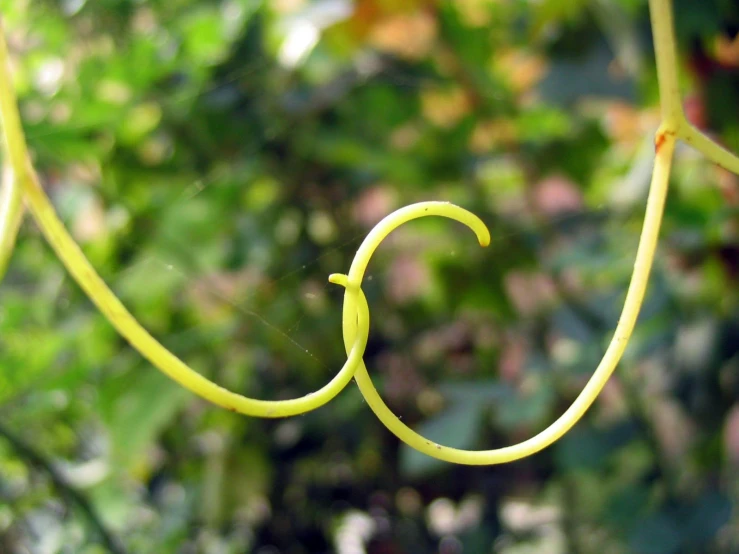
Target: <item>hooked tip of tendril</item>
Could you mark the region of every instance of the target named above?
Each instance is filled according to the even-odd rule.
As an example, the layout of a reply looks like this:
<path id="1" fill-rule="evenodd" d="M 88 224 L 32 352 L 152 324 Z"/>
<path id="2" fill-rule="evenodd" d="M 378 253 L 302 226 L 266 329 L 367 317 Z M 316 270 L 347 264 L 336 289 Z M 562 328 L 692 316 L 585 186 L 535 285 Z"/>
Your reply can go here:
<path id="1" fill-rule="evenodd" d="M 474 229 L 476 235 L 479 243 L 481 247 L 486 247 L 490 245 L 491 240 L 491 236 L 488 228 L 484 224 L 477 229 Z"/>
<path id="2" fill-rule="evenodd" d="M 348 288 L 348 276 L 344 274 L 335 273 L 330 275 L 328 279 L 331 283 L 340 285 Z"/>

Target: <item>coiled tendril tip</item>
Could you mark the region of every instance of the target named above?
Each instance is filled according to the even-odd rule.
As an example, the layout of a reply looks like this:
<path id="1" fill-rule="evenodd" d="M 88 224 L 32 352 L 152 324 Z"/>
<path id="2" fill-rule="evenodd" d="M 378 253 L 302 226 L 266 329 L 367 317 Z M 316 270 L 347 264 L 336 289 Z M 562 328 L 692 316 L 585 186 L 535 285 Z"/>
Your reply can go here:
<path id="1" fill-rule="evenodd" d="M 343 286 L 343 287 L 348 288 L 349 284 L 348 277 L 347 275 L 338 273 L 330 274 L 327 280 L 331 283 Z"/>

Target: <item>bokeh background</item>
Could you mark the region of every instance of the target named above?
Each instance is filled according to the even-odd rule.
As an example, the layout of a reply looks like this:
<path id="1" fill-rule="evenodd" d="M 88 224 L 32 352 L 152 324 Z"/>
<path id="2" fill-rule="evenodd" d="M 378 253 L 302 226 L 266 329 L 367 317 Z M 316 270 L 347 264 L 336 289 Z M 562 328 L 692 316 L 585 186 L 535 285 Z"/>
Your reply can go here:
<path id="1" fill-rule="evenodd" d="M 297 397 L 321 387 L 345 362 L 340 328 L 342 289 L 327 283 L 329 273 L 347 271 L 355 250 L 374 223 L 396 208 L 420 200 L 448 200 L 474 211 L 491 227 L 492 245 L 482 250 L 468 230 L 449 220 L 418 220 L 396 231 L 373 259 L 365 285 L 373 322 L 366 362 L 387 403 L 407 422 L 439 443 L 465 448 L 493 448 L 526 439 L 553 421 L 574 399 L 600 359 L 618 318 L 633 264 L 653 159 L 653 134 L 660 119 L 646 0 L 61 0 L 1 0 L 0 7 L 13 57 L 25 126 L 39 172 L 63 219 L 99 271 L 147 328 L 192 367 L 234 391 L 264 399 Z M 33 554 L 122 552 L 236 554 L 739 553 L 739 180 L 679 146 L 657 258 L 645 306 L 624 361 L 586 418 L 557 444 L 530 458 L 502 467 L 462 467 L 438 462 L 405 448 L 376 420 L 353 385 L 317 412 L 286 420 L 254 420 L 213 407 L 166 379 L 118 337 L 67 275 L 29 219 L 0 290 L 0 553 Z M 739 8 L 734 2 L 677 0 L 675 6 L 686 111 L 692 121 L 739 152 Z"/>

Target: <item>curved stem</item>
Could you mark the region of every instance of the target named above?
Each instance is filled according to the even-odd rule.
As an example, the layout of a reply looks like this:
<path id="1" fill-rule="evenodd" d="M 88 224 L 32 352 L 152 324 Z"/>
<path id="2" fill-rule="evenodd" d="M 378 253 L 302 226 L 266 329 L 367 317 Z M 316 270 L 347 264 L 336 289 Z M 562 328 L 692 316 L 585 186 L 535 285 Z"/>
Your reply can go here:
<path id="1" fill-rule="evenodd" d="M 72 276 L 113 326 L 138 352 L 169 377 L 201 397 L 221 407 L 247 415 L 262 417 L 285 417 L 316 409 L 329 401 L 338 394 L 351 379 L 362 358 L 366 346 L 367 336 L 360 337 L 340 372 L 320 390 L 300 398 L 278 401 L 257 400 L 234 393 L 214 383 L 191 368 L 157 341 L 132 315 L 96 272 L 58 218 L 51 203 L 36 178 L 26 181 L 25 193 L 31 211 L 47 240 Z"/>
<path id="2" fill-rule="evenodd" d="M 197 373 L 164 347 L 142 327 L 98 275 L 62 224 L 31 165 L 11 80 L 7 49 L 0 24 L 0 116 L 2 120 L 7 158 L 12 169 L 10 191 L 8 228 L 12 229 L 19 215 L 21 191 L 25 195 L 30 211 L 50 244 L 76 281 L 118 332 L 153 365 L 189 390 L 218 405 L 248 415 L 267 417 L 281 417 L 306 412 L 323 405 L 336 395 L 354 376 L 370 407 L 394 434 L 414 448 L 431 456 L 452 462 L 477 465 L 503 463 L 528 456 L 548 446 L 565 434 L 583 415 L 595 400 L 619 362 L 633 331 L 644 298 L 656 248 L 668 187 L 669 176 L 676 138 L 683 138 L 721 166 L 739 173 L 739 160 L 685 123 L 678 86 L 677 59 L 670 0 L 650 0 L 650 5 L 663 115 L 663 124 L 656 136 L 656 157 L 644 223 L 632 276 L 622 314 L 610 344 L 601 362 L 577 399 L 554 423 L 536 436 L 514 446 L 477 452 L 453 449 L 432 443 L 403 424 L 385 405 L 373 385 L 362 359 L 369 331 L 369 309 L 361 289 L 361 281 L 372 254 L 383 239 L 397 226 L 419 217 L 438 215 L 458 220 L 472 229 L 483 247 L 489 243 L 489 233 L 479 218 L 462 209 L 447 203 L 429 202 L 406 207 L 385 218 L 367 237 L 357 253 L 347 276 L 335 274 L 329 280 L 346 287 L 343 317 L 343 335 L 348 358 L 340 372 L 325 386 L 314 394 L 287 401 L 265 401 L 248 398 L 226 390 Z"/>
<path id="3" fill-rule="evenodd" d="M 548 427 L 532 438 L 512 446 L 492 450 L 476 451 L 461 450 L 436 444 L 415 432 L 401 421 L 386 405 L 375 388 L 362 361 L 354 378 L 370 407 L 386 427 L 405 443 L 427 455 L 453 463 L 472 465 L 500 464 L 524 458 L 545 448 L 557 440 L 575 425 L 597 398 L 620 360 L 631 336 L 644 298 L 657 244 L 668 187 L 669 175 L 675 143 L 675 135 L 661 130 L 658 134 L 658 140 L 661 145 L 657 153 L 645 218 L 633 272 L 622 313 L 611 341 L 601 362 L 583 390 L 567 411 Z M 426 212 L 412 206 L 387 217 L 376 226 L 359 249 L 350 270 L 348 280 L 352 285 L 345 293 L 343 325 L 345 346 L 348 352 L 358 336 L 362 336 L 366 331 L 357 325 L 357 315 L 362 315 L 357 292 L 371 255 L 381 240 L 401 224 L 409 220 L 426 215 L 440 215 L 457 219 L 447 211 Z"/>
<path id="4" fill-rule="evenodd" d="M 143 356 L 164 373 L 187 389 L 221 407 L 247 415 L 273 418 L 299 414 L 318 408 L 332 399 L 348 384 L 360 362 L 366 346 L 367 336 L 361 337 L 342 368 L 330 382 L 318 391 L 296 399 L 276 401 L 266 401 L 249 398 L 220 387 L 191 368 L 157 341 L 132 315 L 97 273 L 58 217 L 35 172 L 31 167 L 14 91 L 11 82 L 6 43 L 0 26 L 0 112 L 4 126 L 5 138 L 13 171 L 21 184 L 30 210 L 52 248 L 82 289 L 119 333 Z M 368 309 L 362 312 L 368 315 Z"/>

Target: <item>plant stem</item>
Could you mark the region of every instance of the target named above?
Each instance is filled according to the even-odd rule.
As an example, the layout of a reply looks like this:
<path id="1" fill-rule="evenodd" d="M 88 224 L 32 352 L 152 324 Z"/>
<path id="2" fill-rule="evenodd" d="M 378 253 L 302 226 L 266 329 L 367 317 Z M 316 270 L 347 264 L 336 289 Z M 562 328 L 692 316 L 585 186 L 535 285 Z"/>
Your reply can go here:
<path id="1" fill-rule="evenodd" d="M 20 457 L 47 473 L 51 481 L 62 497 L 77 505 L 100 537 L 107 550 L 113 554 L 126 554 L 126 551 L 119 541 L 105 525 L 86 496 L 85 496 L 65 480 L 63 476 L 45 456 L 8 429 L 0 421 L 0 436 L 6 440 Z"/>
<path id="2" fill-rule="evenodd" d="M 688 144 L 705 155 L 706 157 L 717 165 L 736 174 L 739 174 L 739 157 L 725 149 L 697 129 L 691 125 L 686 125 L 680 128 L 679 136 Z"/>
<path id="3" fill-rule="evenodd" d="M 678 75 L 678 67 L 671 0 L 649 0 L 650 15 L 658 76 L 659 92 L 664 128 L 675 132 L 683 126 L 685 118 L 681 103 Z"/>
<path id="4" fill-rule="evenodd" d="M 11 167 L 8 163 L 2 167 L 2 178 L 0 182 L 0 282 L 4 276 L 15 245 L 17 234 L 23 217 L 22 188 Z"/>
<path id="5" fill-rule="evenodd" d="M 141 355 L 170 378 L 201 397 L 219 406 L 247 415 L 273 418 L 299 414 L 318 408 L 336 396 L 351 380 L 364 352 L 367 336 L 361 337 L 339 373 L 326 385 L 314 393 L 288 400 L 266 401 L 249 398 L 223 388 L 192 369 L 155 339 L 132 315 L 99 275 L 62 223 L 30 163 L 12 84 L 7 46 L 0 26 L 0 113 L 3 120 L 12 166 L 22 187 L 30 211 L 48 242 L 74 279 L 109 322 Z"/>
<path id="6" fill-rule="evenodd" d="M 658 77 L 663 120 L 662 126 L 665 131 L 674 133 L 677 137 L 702 153 L 715 164 L 735 174 L 739 174 L 739 157 L 725 149 L 686 121 L 682 105 L 682 101 L 679 88 L 677 52 L 674 28 L 672 0 L 650 0 L 649 2 Z"/>
<path id="7" fill-rule="evenodd" d="M 30 168 L 28 151 L 24 137 L 18 105 L 13 83 L 8 50 L 2 20 L 0 17 L 0 83 L 6 83 L 0 87 L 0 120 L 3 126 L 4 141 L 9 163 L 16 173 L 19 180 L 23 180 L 25 174 Z"/>
<path id="8" fill-rule="evenodd" d="M 286 401 L 265 401 L 248 398 L 224 389 L 196 372 L 159 343 L 131 314 L 96 272 L 57 215 L 31 164 L 11 79 L 8 52 L 0 23 L 0 118 L 3 124 L 7 156 L 13 173 L 11 183 L 24 194 L 30 210 L 52 248 L 82 289 L 116 330 L 153 365 L 186 388 L 217 405 L 248 415 L 264 417 L 281 417 L 307 412 L 328 402 L 354 377 L 369 405 L 391 432 L 412 447 L 433 457 L 457 463 L 479 465 L 501 463 L 525 457 L 541 450 L 560 438 L 578 421 L 595 400 L 620 361 L 635 326 L 644 298 L 659 236 L 676 139 L 683 138 L 717 163 L 739 173 L 739 160 L 687 124 L 679 91 L 677 55 L 671 0 L 649 0 L 662 108 L 663 121 L 655 140 L 656 157 L 643 228 L 636 255 L 634 269 L 622 312 L 612 340 L 595 372 L 581 393 L 565 413 L 540 434 L 518 444 L 496 450 L 478 451 L 462 451 L 433 444 L 407 427 L 386 406 L 374 387 L 362 360 L 369 330 L 369 310 L 360 287 L 362 278 L 373 251 L 390 231 L 404 222 L 429 215 L 445 216 L 466 223 L 477 235 L 481 245 L 489 244 L 489 232 L 479 218 L 451 204 L 428 202 L 406 207 L 389 215 L 371 232 L 356 255 L 348 276 L 336 274 L 330 280 L 346 287 L 344 311 L 344 336 L 348 357 L 344 366 L 331 382 L 312 395 Z M 18 216 L 20 191 L 16 190 L 8 205 L 12 223 Z"/>
<path id="9" fill-rule="evenodd" d="M 10 138 L 16 135 L 21 126 L 20 119 L 16 108 L 17 104 L 9 70 L 9 59 L 2 26 L 2 21 L 0 17 L 0 80 L 9 84 L 0 88 L 0 123 L 2 127 L 3 141 L 3 159 L 2 178 L 0 182 L 0 282 L 4 275 L 15 244 L 16 236 L 22 220 L 23 209 L 22 200 L 22 180 L 28 168 L 27 163 L 28 158 L 24 140 L 19 144 Z"/>

